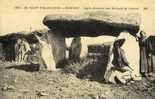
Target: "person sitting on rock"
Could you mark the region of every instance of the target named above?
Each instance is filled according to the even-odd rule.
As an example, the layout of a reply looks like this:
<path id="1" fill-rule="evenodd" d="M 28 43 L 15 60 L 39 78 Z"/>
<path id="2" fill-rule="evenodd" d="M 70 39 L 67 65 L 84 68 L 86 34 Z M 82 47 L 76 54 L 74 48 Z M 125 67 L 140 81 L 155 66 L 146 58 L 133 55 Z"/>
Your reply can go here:
<path id="1" fill-rule="evenodd" d="M 123 49 L 121 47 L 125 41 L 125 38 L 117 38 L 113 44 L 112 52 L 110 57 L 111 57 L 107 68 L 108 68 L 105 73 L 105 76 L 104 77 L 107 82 L 116 83 L 118 82 L 116 81 L 118 81 L 124 84 L 128 81 L 127 80 L 131 79 L 131 75 L 132 69 L 128 66 L 130 65 L 127 59 L 126 58 L 125 53 Z"/>

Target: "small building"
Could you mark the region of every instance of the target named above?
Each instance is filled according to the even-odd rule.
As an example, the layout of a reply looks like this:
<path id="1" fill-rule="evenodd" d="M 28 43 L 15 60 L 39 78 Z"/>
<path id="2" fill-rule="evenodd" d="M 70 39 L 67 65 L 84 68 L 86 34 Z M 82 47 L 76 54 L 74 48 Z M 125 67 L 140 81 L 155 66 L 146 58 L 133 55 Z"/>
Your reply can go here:
<path id="1" fill-rule="evenodd" d="M 15 59 L 15 44 L 17 40 L 17 39 L 21 38 L 25 38 L 30 45 L 34 44 L 32 43 L 37 43 L 38 42 L 34 37 L 33 39 L 33 34 L 29 33 L 30 34 L 25 34 L 21 32 L 22 33 L 11 33 L 6 35 L 0 36 L 0 42 L 2 46 L 3 51 L 3 55 L 4 55 L 6 61 L 14 61 Z"/>

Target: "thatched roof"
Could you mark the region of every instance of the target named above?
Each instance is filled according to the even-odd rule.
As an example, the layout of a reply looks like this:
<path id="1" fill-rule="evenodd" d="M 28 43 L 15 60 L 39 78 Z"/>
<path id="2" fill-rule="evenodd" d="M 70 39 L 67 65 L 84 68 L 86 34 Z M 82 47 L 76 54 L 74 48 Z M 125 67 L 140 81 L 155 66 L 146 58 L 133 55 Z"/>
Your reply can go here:
<path id="1" fill-rule="evenodd" d="M 43 24 L 50 28 L 51 30 L 56 31 L 66 36 L 80 36 L 78 35 L 85 36 L 94 36 L 105 35 L 116 36 L 120 33 L 118 32 L 127 31 L 134 35 L 138 32 L 140 23 L 140 16 L 137 14 L 122 14 L 118 13 L 100 12 L 96 12 L 92 13 L 86 13 L 78 15 L 64 14 L 65 15 L 60 14 L 54 15 L 56 14 L 46 15 L 43 21 Z"/>
<path id="2" fill-rule="evenodd" d="M 34 34 L 40 34 L 41 35 L 47 32 L 49 30 L 37 30 L 35 31 L 30 32 L 26 33 L 20 32 L 15 33 L 11 33 L 1 36 L 0 37 L 0 42 L 3 43 L 7 43 L 12 42 L 13 43 L 14 41 L 15 43 L 18 38 L 24 38 L 30 43 L 35 43 L 39 41 L 35 38 Z"/>

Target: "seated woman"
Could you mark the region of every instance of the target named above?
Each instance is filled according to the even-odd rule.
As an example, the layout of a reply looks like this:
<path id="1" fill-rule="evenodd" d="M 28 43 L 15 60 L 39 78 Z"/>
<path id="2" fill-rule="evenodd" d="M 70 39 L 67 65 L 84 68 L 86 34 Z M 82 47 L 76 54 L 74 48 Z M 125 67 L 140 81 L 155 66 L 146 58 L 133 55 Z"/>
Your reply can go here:
<path id="1" fill-rule="evenodd" d="M 107 82 L 116 83 L 118 82 L 116 81 L 118 81 L 124 84 L 129 80 L 132 78 L 131 75 L 132 70 L 129 66 L 129 63 L 127 59 L 126 58 L 124 50 L 121 48 L 125 41 L 125 38 L 120 38 L 118 37 L 113 44 L 112 48 L 111 49 L 110 61 L 109 61 L 107 69 L 105 73 L 104 77 Z"/>

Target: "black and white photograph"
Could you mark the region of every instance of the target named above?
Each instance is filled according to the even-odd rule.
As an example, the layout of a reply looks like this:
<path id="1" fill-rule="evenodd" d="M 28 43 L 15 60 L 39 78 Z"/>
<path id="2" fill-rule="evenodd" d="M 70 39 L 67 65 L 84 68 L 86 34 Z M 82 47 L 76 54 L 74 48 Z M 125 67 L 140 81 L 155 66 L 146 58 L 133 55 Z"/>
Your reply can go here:
<path id="1" fill-rule="evenodd" d="M 59 0 L 49 0 L 45 1 L 41 0 L 30 0 L 24 1 L 20 0 L 16 0 L 16 3 L 11 0 L 2 0 L 0 6 L 0 75 L 0 99 L 155 99 L 155 22 L 155 8 L 153 5 L 154 1 L 147 2 L 143 0 L 130 1 L 123 2 L 122 0 L 99 1 L 93 2 L 92 0 L 85 5 L 87 3 L 83 1 L 70 2 L 62 0 L 58 1 Z"/>

